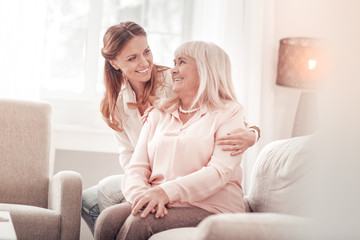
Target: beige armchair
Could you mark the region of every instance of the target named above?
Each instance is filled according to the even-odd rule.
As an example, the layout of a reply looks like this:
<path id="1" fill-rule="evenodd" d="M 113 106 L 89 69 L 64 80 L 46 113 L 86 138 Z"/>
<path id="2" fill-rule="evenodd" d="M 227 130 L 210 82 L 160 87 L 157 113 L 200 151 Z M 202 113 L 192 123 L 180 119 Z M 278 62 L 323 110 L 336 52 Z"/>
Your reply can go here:
<path id="1" fill-rule="evenodd" d="M 54 176 L 49 176 L 50 170 L 51 110 L 51 105 L 42 102 L 0 99 L 0 210 L 10 212 L 18 239 L 22 240 L 27 239 L 42 239 L 46 240 L 57 239 L 79 239 L 80 231 L 82 182 L 80 174 L 70 171 L 59 172 Z"/>

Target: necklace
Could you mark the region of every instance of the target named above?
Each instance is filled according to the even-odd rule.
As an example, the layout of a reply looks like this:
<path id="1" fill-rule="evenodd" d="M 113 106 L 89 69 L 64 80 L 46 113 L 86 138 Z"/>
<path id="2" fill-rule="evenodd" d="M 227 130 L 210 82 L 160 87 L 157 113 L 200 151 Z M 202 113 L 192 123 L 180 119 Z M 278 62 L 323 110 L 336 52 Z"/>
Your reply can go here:
<path id="1" fill-rule="evenodd" d="M 200 110 L 200 107 L 198 108 L 187 110 L 183 110 L 181 106 L 178 107 L 180 108 L 178 108 L 181 113 L 188 114 L 195 112 Z"/>

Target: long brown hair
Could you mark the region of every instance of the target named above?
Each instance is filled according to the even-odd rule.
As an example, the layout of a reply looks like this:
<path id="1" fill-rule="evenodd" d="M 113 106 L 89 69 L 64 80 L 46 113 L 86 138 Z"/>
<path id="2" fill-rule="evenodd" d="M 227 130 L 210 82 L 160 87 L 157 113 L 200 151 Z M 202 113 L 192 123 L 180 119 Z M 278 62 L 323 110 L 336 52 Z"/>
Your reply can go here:
<path id="1" fill-rule="evenodd" d="M 139 25 L 133 22 L 123 22 L 107 29 L 103 39 L 104 46 L 101 51 L 102 56 L 105 58 L 104 73 L 104 77 L 105 93 L 100 105 L 100 110 L 104 119 L 108 126 L 117 131 L 123 131 L 122 123 L 120 115 L 115 118 L 116 108 L 116 104 L 120 91 L 125 80 L 121 69 L 117 70 L 111 65 L 109 61 L 114 60 L 125 45 L 127 43 L 136 36 L 147 36 L 145 30 Z M 136 108 L 143 104 L 147 103 L 148 101 L 152 102 L 155 97 L 155 89 L 160 83 L 161 85 L 158 74 L 168 68 L 161 66 L 153 64 L 153 66 L 150 80 L 146 82 L 142 98 L 135 103 L 128 103 L 128 106 L 132 108 Z"/>

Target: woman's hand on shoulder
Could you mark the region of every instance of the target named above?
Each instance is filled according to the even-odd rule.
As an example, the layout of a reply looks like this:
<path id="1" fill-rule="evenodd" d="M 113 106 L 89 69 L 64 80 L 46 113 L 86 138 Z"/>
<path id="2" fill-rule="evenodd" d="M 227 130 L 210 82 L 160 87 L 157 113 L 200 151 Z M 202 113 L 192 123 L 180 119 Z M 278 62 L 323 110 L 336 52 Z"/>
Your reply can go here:
<path id="1" fill-rule="evenodd" d="M 132 215 L 136 215 L 141 209 L 145 209 L 141 212 L 141 218 L 146 218 L 149 213 L 155 213 L 155 218 L 160 218 L 166 216 L 168 212 L 166 206 L 169 202 L 169 199 L 167 195 L 164 190 L 160 187 L 154 187 L 150 189 L 149 189 L 137 197 L 134 202 L 132 206 Z"/>
<path id="2" fill-rule="evenodd" d="M 252 131 L 246 129 L 240 128 L 229 133 L 225 136 L 219 137 L 216 142 L 219 145 L 223 145 L 222 150 L 225 151 L 231 151 L 231 155 L 233 156 L 241 154 L 247 150 L 247 149 L 255 144 L 256 140 L 256 134 Z"/>

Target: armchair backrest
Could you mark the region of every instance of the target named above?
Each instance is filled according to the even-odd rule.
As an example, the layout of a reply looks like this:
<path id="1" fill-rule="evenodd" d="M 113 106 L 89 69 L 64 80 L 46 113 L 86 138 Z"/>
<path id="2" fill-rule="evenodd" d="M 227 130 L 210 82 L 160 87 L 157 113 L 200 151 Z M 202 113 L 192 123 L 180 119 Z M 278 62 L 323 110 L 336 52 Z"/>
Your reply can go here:
<path id="1" fill-rule="evenodd" d="M 49 171 L 50 149 L 51 129 L 51 105 L 41 102 L 16 100 L 4 99 L 0 99 L 0 203 L 6 203 L 30 205 L 47 208 Z"/>

